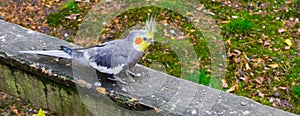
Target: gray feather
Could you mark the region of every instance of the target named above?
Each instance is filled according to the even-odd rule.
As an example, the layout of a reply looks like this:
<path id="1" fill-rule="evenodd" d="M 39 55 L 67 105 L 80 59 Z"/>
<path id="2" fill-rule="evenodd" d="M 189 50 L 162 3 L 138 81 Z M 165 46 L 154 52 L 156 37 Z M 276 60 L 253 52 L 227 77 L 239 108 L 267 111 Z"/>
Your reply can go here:
<path id="1" fill-rule="evenodd" d="M 32 50 L 30 51 L 19 51 L 19 53 L 24 54 L 24 53 L 31 54 L 36 54 L 50 56 L 64 58 L 68 59 L 72 59 L 72 57 L 63 51 L 59 50 L 45 50 L 47 51 L 43 50 Z"/>

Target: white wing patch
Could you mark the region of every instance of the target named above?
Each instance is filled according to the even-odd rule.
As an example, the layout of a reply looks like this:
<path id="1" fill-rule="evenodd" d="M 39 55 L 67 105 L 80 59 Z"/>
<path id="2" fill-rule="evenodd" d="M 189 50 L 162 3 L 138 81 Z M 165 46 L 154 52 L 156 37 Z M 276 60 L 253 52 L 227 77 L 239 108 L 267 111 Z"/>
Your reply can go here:
<path id="1" fill-rule="evenodd" d="M 22 53 L 35 54 L 50 56 L 59 57 L 68 59 L 72 59 L 72 57 L 63 51 L 59 50 L 45 50 L 47 51 L 41 50 L 31 50 L 27 51 L 20 51 L 18 52 L 24 54 Z"/>
<path id="2" fill-rule="evenodd" d="M 90 66 L 95 69 L 103 73 L 112 74 L 116 74 L 120 73 L 123 69 L 123 67 L 126 65 L 124 64 L 120 64 L 114 67 L 109 68 L 105 66 L 101 66 L 97 65 L 97 64 L 94 60 L 96 59 L 91 59 L 91 55 L 92 56 L 88 51 L 84 51 L 83 54 L 84 56 L 87 60 Z"/>
<path id="3" fill-rule="evenodd" d="M 112 74 L 116 74 L 120 73 L 123 69 L 123 68 L 125 65 L 126 64 L 121 64 L 117 66 L 110 68 L 108 68 L 104 66 L 99 66 L 94 62 L 89 62 L 90 66 L 94 68 L 103 73 Z"/>
<path id="4" fill-rule="evenodd" d="M 90 61 L 88 59 L 92 58 L 91 57 L 91 55 L 87 52 L 89 51 L 84 51 L 83 53 L 84 57 L 88 60 L 86 61 Z"/>

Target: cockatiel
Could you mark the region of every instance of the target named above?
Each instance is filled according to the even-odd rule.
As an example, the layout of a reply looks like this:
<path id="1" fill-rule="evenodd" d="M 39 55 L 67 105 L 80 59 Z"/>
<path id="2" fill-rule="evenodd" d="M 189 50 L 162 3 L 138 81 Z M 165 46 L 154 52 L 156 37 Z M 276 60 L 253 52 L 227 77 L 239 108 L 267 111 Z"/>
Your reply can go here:
<path id="1" fill-rule="evenodd" d="M 154 34 L 156 30 L 156 25 L 155 18 L 151 17 L 146 23 L 146 28 L 142 30 L 133 30 L 123 39 L 114 40 L 87 48 L 72 49 L 61 45 L 61 50 L 45 50 L 23 51 L 18 52 L 21 53 L 37 54 L 51 56 L 63 58 L 72 59 L 76 62 L 82 65 L 94 68 L 100 72 L 110 75 L 109 78 L 111 80 L 119 81 L 124 83 L 123 79 L 118 77 L 117 75 L 122 72 L 135 76 L 139 76 L 139 74 L 136 74 L 130 71 L 129 69 L 135 66 L 138 61 L 142 56 L 144 52 L 150 45 L 154 43 Z"/>

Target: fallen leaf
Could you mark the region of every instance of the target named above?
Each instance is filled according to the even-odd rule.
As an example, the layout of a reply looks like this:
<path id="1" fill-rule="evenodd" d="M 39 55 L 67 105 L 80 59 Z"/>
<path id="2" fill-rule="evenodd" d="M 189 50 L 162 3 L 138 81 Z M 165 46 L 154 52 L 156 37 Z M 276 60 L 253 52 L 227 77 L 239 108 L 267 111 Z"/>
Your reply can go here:
<path id="1" fill-rule="evenodd" d="M 260 84 L 263 84 L 264 78 L 263 77 L 259 77 L 255 79 L 256 82 Z"/>
<path id="2" fill-rule="evenodd" d="M 235 91 L 237 89 L 238 85 L 235 85 L 233 86 L 227 90 L 225 91 L 228 93 Z"/>
<path id="3" fill-rule="evenodd" d="M 279 107 L 281 104 L 281 100 L 279 98 L 275 98 L 272 105 L 274 106 L 272 107 Z"/>
<path id="4" fill-rule="evenodd" d="M 264 46 L 268 46 L 272 43 L 270 42 L 272 41 L 268 40 L 264 42 Z"/>
<path id="5" fill-rule="evenodd" d="M 272 106 L 275 107 L 279 107 L 278 103 L 274 103 L 276 102 L 272 103 Z"/>
<path id="6" fill-rule="evenodd" d="M 278 68 L 278 64 L 270 64 L 269 66 L 274 69 L 277 68 Z"/>
<path id="7" fill-rule="evenodd" d="M 173 36 L 171 36 L 170 39 L 175 40 L 175 37 Z"/>
<path id="8" fill-rule="evenodd" d="M 279 97 L 280 95 L 280 93 L 279 92 L 275 92 L 274 95 L 275 97 Z"/>
<path id="9" fill-rule="evenodd" d="M 275 52 L 280 50 L 281 49 L 275 48 L 272 49 L 275 51 Z"/>
<path id="10" fill-rule="evenodd" d="M 285 31 L 285 29 L 278 29 L 278 32 L 281 33 Z"/>
<path id="11" fill-rule="evenodd" d="M 237 16 L 232 16 L 232 18 L 237 19 L 239 17 Z"/>
<path id="12" fill-rule="evenodd" d="M 243 74 L 243 76 L 239 77 L 239 79 L 244 81 L 247 82 L 248 82 L 248 76 Z"/>
<path id="13" fill-rule="evenodd" d="M 248 63 L 246 63 L 246 70 L 251 70 L 251 69 Z"/>
<path id="14" fill-rule="evenodd" d="M 273 91 L 277 92 L 275 91 L 279 90 L 275 87 L 273 87 Z"/>
<path id="15" fill-rule="evenodd" d="M 263 42 L 262 38 L 261 40 L 260 38 L 257 42 L 260 44 L 264 43 Z"/>
<path id="16" fill-rule="evenodd" d="M 132 97 L 132 99 L 131 97 L 129 101 L 132 101 L 130 102 L 135 101 L 137 100 L 137 99 Z"/>
<path id="17" fill-rule="evenodd" d="M 2 99 L 6 99 L 7 95 L 8 94 L 4 94 L 3 96 L 2 94 Z"/>
<path id="18" fill-rule="evenodd" d="M 219 23 L 226 24 L 232 22 L 229 20 L 227 21 L 222 21 Z"/>
<path id="19" fill-rule="evenodd" d="M 241 53 L 241 51 L 239 50 L 233 50 L 233 52 L 234 52 L 238 55 L 242 54 Z"/>
<path id="20" fill-rule="evenodd" d="M 107 93 L 105 88 L 100 87 L 96 87 L 96 90 L 101 93 L 105 95 Z"/>
<path id="21" fill-rule="evenodd" d="M 222 79 L 222 86 L 223 88 L 227 88 L 228 86 L 228 85 L 225 79 Z"/>
<path id="22" fill-rule="evenodd" d="M 194 14 L 192 12 L 188 12 L 185 14 L 192 16 Z"/>
<path id="23" fill-rule="evenodd" d="M 11 106 L 10 107 L 14 113 L 18 115 L 19 114 L 18 110 L 15 105 Z"/>
<path id="24" fill-rule="evenodd" d="M 47 73 L 46 68 L 44 67 L 42 67 L 41 70 L 43 73 Z"/>
<path id="25" fill-rule="evenodd" d="M 289 50 L 290 48 L 290 46 L 285 46 L 284 48 L 285 50 Z"/>
<path id="26" fill-rule="evenodd" d="M 279 89 L 286 90 L 288 88 L 286 87 L 279 87 Z"/>
<path id="27" fill-rule="evenodd" d="M 290 39 L 285 39 L 284 43 L 285 42 L 289 47 L 290 45 L 291 47 L 292 43 Z"/>
<path id="28" fill-rule="evenodd" d="M 196 31 L 197 30 L 191 29 L 190 32 L 192 32 L 192 33 Z"/>
<path id="29" fill-rule="evenodd" d="M 161 110 L 155 107 L 155 109 L 154 107 L 155 112 L 160 112 Z"/>
<path id="30" fill-rule="evenodd" d="M 300 51 L 300 40 L 295 40 L 296 46 L 297 46 L 297 50 Z M 300 33 L 300 28 L 299 31 Z"/>
<path id="31" fill-rule="evenodd" d="M 261 92 L 259 92 L 258 95 L 259 96 L 263 98 L 265 94 L 264 94 Z"/>

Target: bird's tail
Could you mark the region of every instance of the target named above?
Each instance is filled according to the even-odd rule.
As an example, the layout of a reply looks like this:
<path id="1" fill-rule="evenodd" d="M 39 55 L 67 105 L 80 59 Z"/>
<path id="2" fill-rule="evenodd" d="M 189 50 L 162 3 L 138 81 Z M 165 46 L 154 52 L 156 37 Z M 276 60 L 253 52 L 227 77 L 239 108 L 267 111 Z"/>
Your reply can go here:
<path id="1" fill-rule="evenodd" d="M 64 46 L 61 46 L 61 50 L 37 50 L 23 51 L 19 51 L 19 53 L 35 54 L 50 56 L 57 57 L 61 58 L 72 59 L 71 52 L 72 54 L 72 49 L 68 48 Z"/>
<path id="2" fill-rule="evenodd" d="M 72 59 L 76 61 L 76 62 L 85 66 L 89 66 L 89 64 L 88 60 L 84 57 L 84 53 L 82 51 L 86 50 L 81 48 L 76 49 L 72 49 L 64 46 L 60 46 L 61 49 L 59 50 L 39 50 L 23 51 L 19 51 L 19 53 L 21 53 L 36 54 L 43 55 L 57 57 L 61 58 Z"/>

